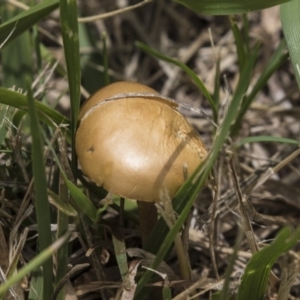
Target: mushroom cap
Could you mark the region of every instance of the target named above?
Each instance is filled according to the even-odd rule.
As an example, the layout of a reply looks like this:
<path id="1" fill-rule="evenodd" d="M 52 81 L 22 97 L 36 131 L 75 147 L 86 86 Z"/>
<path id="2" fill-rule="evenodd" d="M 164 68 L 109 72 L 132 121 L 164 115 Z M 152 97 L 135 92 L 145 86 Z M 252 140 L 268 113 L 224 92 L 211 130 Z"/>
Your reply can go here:
<path id="1" fill-rule="evenodd" d="M 79 115 L 80 123 L 77 131 L 75 147 L 83 172 L 98 185 L 113 193 L 123 197 L 152 202 L 160 200 L 160 189 L 165 188 L 172 198 L 178 189 L 204 159 L 208 153 L 199 135 L 180 113 L 174 108 L 174 103 L 160 100 L 158 93 L 152 89 L 141 84 L 128 82 L 117 82 L 103 88 L 90 97 L 83 106 Z M 157 94 L 158 98 L 137 97 L 106 101 L 105 100 L 117 94 L 123 93 L 146 93 Z"/>

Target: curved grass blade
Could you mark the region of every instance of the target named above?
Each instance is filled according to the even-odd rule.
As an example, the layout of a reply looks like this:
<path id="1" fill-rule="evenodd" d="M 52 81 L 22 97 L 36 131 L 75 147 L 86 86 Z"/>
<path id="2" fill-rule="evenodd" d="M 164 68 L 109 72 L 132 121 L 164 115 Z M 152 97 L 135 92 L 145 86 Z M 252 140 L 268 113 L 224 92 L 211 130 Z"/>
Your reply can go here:
<path id="1" fill-rule="evenodd" d="M 219 110 L 220 98 L 220 73 L 221 75 L 220 66 L 220 57 L 217 58 L 215 69 L 216 67 L 216 72 L 214 86 L 214 91 L 213 98 L 216 105 L 216 109 L 217 111 Z M 217 121 L 216 119 L 216 123 L 218 123 Z"/>
<path id="2" fill-rule="evenodd" d="M 231 136 L 236 136 L 238 132 L 241 127 L 240 125 L 243 117 L 249 108 L 251 104 L 257 95 L 266 84 L 269 79 L 274 73 L 288 58 L 288 54 L 285 49 L 286 47 L 285 41 L 282 41 L 268 62 L 263 72 L 258 79 L 249 95 L 244 98 L 241 108 L 234 124 L 231 130 Z"/>
<path id="3" fill-rule="evenodd" d="M 242 33 L 238 27 L 238 26 L 235 20 L 234 16 L 229 16 L 230 26 L 231 24 L 231 29 L 234 35 L 237 52 L 239 65 L 239 70 L 241 71 L 245 62 L 247 55 L 247 50 L 245 42 L 244 44 Z"/>
<path id="4" fill-rule="evenodd" d="M 97 210 L 93 203 L 85 195 L 78 187 L 69 180 L 67 179 L 66 175 L 62 172 L 65 182 L 76 205 L 77 209 L 77 211 L 84 213 L 93 223 L 96 222 L 97 218 Z"/>
<path id="5" fill-rule="evenodd" d="M 238 110 L 248 85 L 252 70 L 258 55 L 258 47 L 256 47 L 252 54 L 246 62 L 239 79 L 238 85 L 225 117 L 222 125 L 219 129 L 215 136 L 213 144 L 211 148 L 212 150 L 209 154 L 205 162 L 199 166 L 188 180 L 184 184 L 177 193 L 173 201 L 173 207 L 179 216 L 174 226 L 169 230 L 164 221 L 160 219 L 151 233 L 145 245 L 145 250 L 152 253 L 157 253 L 154 261 L 150 268 L 155 269 L 168 253 L 176 235 L 186 219 L 193 205 L 194 200 L 200 190 L 204 185 L 222 147 L 226 140 L 232 123 L 235 119 Z M 136 291 L 136 296 L 141 293 L 144 286 L 151 276 L 151 272 L 147 271 L 142 277 L 139 282 Z"/>
<path id="6" fill-rule="evenodd" d="M 97 220 L 97 210 L 93 203 L 90 200 L 72 181 L 68 179 L 67 175 L 62 166 L 52 146 L 49 141 L 45 139 L 48 145 L 52 152 L 52 154 L 59 168 L 64 181 L 71 195 L 75 205 L 77 212 L 85 214 L 94 224 Z"/>
<path id="7" fill-rule="evenodd" d="M 112 236 L 112 240 L 116 257 L 117 262 L 119 269 L 120 274 L 123 282 L 122 283 L 125 289 L 126 288 L 130 288 L 129 272 L 127 258 L 125 241 L 119 229 L 112 224 L 109 223 L 104 220 L 101 220 L 100 226 L 102 226 L 106 228 L 111 232 Z"/>
<path id="8" fill-rule="evenodd" d="M 32 271 L 36 269 L 40 266 L 44 264 L 43 263 L 51 258 L 55 251 L 56 251 L 69 239 L 70 233 L 67 233 L 62 237 L 54 242 L 54 243 L 44 250 L 33 259 L 21 269 L 20 269 L 18 273 L 10 277 L 4 284 L 0 286 L 0 298 L 8 291 L 11 286 L 20 281 L 28 274 Z M 49 294 L 49 299 L 51 296 L 51 294 Z M 44 298 L 42 299 L 48 299 L 48 297 Z"/>
<path id="9" fill-rule="evenodd" d="M 104 199 L 106 197 L 107 193 L 103 188 L 96 186 L 96 185 L 89 182 L 85 179 L 83 175 L 79 172 L 79 179 L 86 188 L 94 194 L 100 199 Z M 138 217 L 134 214 L 126 210 L 122 213 L 124 213 L 124 217 L 126 217 L 126 219 L 136 224 L 140 224 L 139 223 Z M 113 203 L 109 205 L 115 210 L 119 212 L 120 212 L 120 207 L 118 204 L 114 203 Z"/>
<path id="10" fill-rule="evenodd" d="M 77 215 L 77 211 L 67 202 L 62 200 L 61 197 L 52 191 L 48 189 L 49 200 L 50 204 L 51 204 L 54 206 L 61 212 L 68 216 L 72 217 L 76 217 Z"/>
<path id="11" fill-rule="evenodd" d="M 180 3 L 194 11 L 200 13 L 210 15 L 226 15 L 247 13 L 251 11 L 259 10 L 274 6 L 290 1 L 291 0 L 267 0 L 263 1 L 259 0 L 209 0 L 173 0 L 176 2 Z"/>
<path id="12" fill-rule="evenodd" d="M 248 143 L 261 142 L 270 142 L 283 143 L 288 144 L 299 145 L 299 141 L 292 139 L 279 137 L 273 136 L 254 136 L 252 137 L 248 137 L 243 139 L 237 143 L 236 142 L 236 147 L 239 147 Z"/>
<path id="13" fill-rule="evenodd" d="M 12 31 L 13 31 L 9 39 L 3 46 L 4 46 L 10 42 L 13 39 L 32 27 L 34 25 L 41 19 L 50 13 L 58 7 L 59 1 L 57 0 L 50 0 L 46 1 L 43 1 L 28 10 L 23 12 L 12 18 L 8 21 L 4 23 L 0 26 L 0 45 L 2 44 Z M 15 29 L 14 31 L 14 27 L 16 27 Z"/>
<path id="14" fill-rule="evenodd" d="M 225 271 L 223 288 L 220 294 L 216 295 L 216 299 L 221 300 L 228 300 L 231 298 L 227 295 L 230 293 L 228 293 L 230 285 L 230 279 L 231 275 L 234 270 L 234 266 L 237 258 L 238 258 L 238 252 L 241 247 L 243 241 L 244 233 L 243 229 L 240 226 L 236 237 L 232 255 L 231 255 L 227 266 Z"/>
<path id="15" fill-rule="evenodd" d="M 300 237 L 300 228 L 298 228 L 293 234 L 289 228 L 283 228 L 279 233 L 274 241 L 268 246 L 253 255 L 246 267 L 238 292 L 237 300 L 250 300 L 255 299 L 259 300 L 263 299 L 272 265 L 276 262 L 280 255 L 281 255 L 295 246 Z"/>
<path id="16" fill-rule="evenodd" d="M 79 44 L 78 24 L 77 1 L 75 0 L 60 0 L 60 13 L 61 27 L 66 63 L 69 87 L 70 96 L 71 116 L 70 120 L 71 122 L 71 130 L 72 152 L 72 171 L 75 178 L 77 178 L 76 174 L 77 168 L 77 162 L 75 150 L 75 137 L 77 126 L 77 120 L 79 111 L 80 99 L 80 67 Z"/>
<path id="17" fill-rule="evenodd" d="M 7 106 L 3 106 L 5 105 L 0 104 L 0 144 L 1 146 L 3 142 L 6 136 L 6 135 L 8 128 L 6 120 L 7 116 L 10 121 L 12 118 L 12 113 L 10 112 L 10 108 Z"/>
<path id="18" fill-rule="evenodd" d="M 38 120 L 36 108 L 31 89 L 29 86 L 28 93 L 28 101 L 30 120 L 30 125 L 32 140 L 32 161 L 34 181 L 35 201 L 36 214 L 38 231 L 38 235 L 39 247 L 42 251 L 51 245 L 52 242 L 50 214 L 50 210 L 47 192 L 47 183 L 45 171 L 45 166 L 43 154 L 43 146 L 40 131 L 40 126 Z M 50 258 L 43 263 L 43 292 L 42 299 L 50 299 L 53 291 L 52 281 L 53 283 L 53 264 Z"/>
<path id="19" fill-rule="evenodd" d="M 194 82 L 199 89 L 207 99 L 211 107 L 213 112 L 214 120 L 218 119 L 217 118 L 217 112 L 216 105 L 212 97 L 201 80 L 194 71 L 189 68 L 188 66 L 183 63 L 172 58 L 164 55 L 144 44 L 140 42 L 135 42 L 136 46 L 146 53 L 151 55 L 159 59 L 173 64 L 177 66 L 183 70 Z"/>
<path id="20" fill-rule="evenodd" d="M 299 89 L 300 89 L 300 48 L 299 44 L 300 36 L 300 21 L 299 17 L 300 13 L 300 2 L 294 0 L 281 6 L 281 20 L 284 34 L 287 44 L 292 63 Z"/>
<path id="21" fill-rule="evenodd" d="M 78 187 L 69 180 L 60 163 L 56 154 L 48 141 L 48 144 L 52 151 L 53 156 L 54 156 L 58 166 L 60 168 L 61 174 L 66 185 L 74 201 L 77 211 L 85 215 L 95 224 L 100 219 L 100 215 L 103 209 L 99 209 L 97 210 L 93 203 L 90 200 Z M 126 252 L 126 248 L 124 240 L 122 236 L 119 232 L 117 228 L 112 225 L 105 222 L 105 220 L 101 220 L 101 225 L 107 227 L 111 231 L 112 235 L 113 243 L 117 261 L 121 275 L 125 285 L 128 284 L 128 269 Z M 56 204 L 62 201 L 58 201 L 58 196 L 52 192 L 48 191 L 52 197 L 56 198 Z M 69 207 L 60 203 L 60 208 L 64 207 L 69 209 Z"/>
<path id="22" fill-rule="evenodd" d="M 55 127 L 59 125 L 69 125 L 69 120 L 65 117 L 53 109 L 46 105 L 38 101 L 34 101 L 38 116 L 39 119 L 46 124 L 52 127 Z M 28 112 L 28 102 L 26 96 L 16 92 L 0 87 L 0 103 L 20 109 Z M 69 136 L 68 130 L 66 128 L 67 132 L 67 136 Z"/>
<path id="23" fill-rule="evenodd" d="M 29 31 L 24 33 L 16 39 L 7 45 L 5 48 L 1 49 L 2 79 L 2 86 L 9 87 L 16 86 L 19 88 L 26 89 L 27 85 L 26 81 L 23 79 L 28 78 L 32 79 L 32 72 L 33 74 L 32 65 L 32 48 Z M 11 123 L 13 116 L 14 111 L 7 106 L 1 105 L 0 110 L 0 145 L 1 145 L 6 135 L 7 129 L 10 127 L 6 125 Z M 8 20 L 15 16 L 19 11 L 6 3 L 0 3 L 0 15 L 4 20 Z M 22 72 L 20 72 L 20 66 L 22 66 Z"/>
<path id="24" fill-rule="evenodd" d="M 14 86 L 19 88 L 26 89 L 27 87 L 25 77 L 32 80 L 33 76 L 32 46 L 31 37 L 28 30 L 16 39 L 1 49 L 1 59 L 3 76 L 2 81 L 2 85 L 8 88 Z M 18 14 L 19 10 L 6 3 L 0 3 L 0 12 L 2 20 L 10 20 Z M 22 72 L 20 72 L 20 67 L 22 67 Z"/>

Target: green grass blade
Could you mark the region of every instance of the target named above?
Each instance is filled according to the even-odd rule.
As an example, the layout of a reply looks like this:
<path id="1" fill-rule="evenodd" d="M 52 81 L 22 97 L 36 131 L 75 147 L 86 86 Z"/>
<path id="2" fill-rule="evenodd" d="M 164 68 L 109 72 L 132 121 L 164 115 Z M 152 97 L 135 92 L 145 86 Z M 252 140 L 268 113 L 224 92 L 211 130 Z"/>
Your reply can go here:
<path id="1" fill-rule="evenodd" d="M 216 67 L 216 72 L 214 86 L 214 92 L 213 96 L 214 102 L 216 106 L 216 110 L 218 111 L 219 110 L 220 98 L 220 64 L 220 58 L 218 57 L 217 59 L 215 69 Z M 216 121 L 215 119 L 216 123 L 218 123 L 217 120 Z"/>
<path id="2" fill-rule="evenodd" d="M 156 253 L 156 258 L 151 266 L 154 270 L 164 258 L 168 252 L 174 240 L 175 236 L 180 229 L 189 214 L 195 198 L 200 190 L 204 185 L 222 147 L 229 133 L 230 127 L 235 118 L 241 102 L 247 89 L 253 68 L 258 55 L 258 46 L 257 46 L 245 64 L 244 68 L 240 76 L 236 91 L 231 102 L 222 125 L 217 133 L 216 133 L 212 147 L 207 159 L 203 164 L 199 166 L 193 174 L 178 191 L 173 201 L 173 208 L 180 216 L 170 231 L 163 220 L 159 220 L 153 231 L 151 233 L 145 245 L 145 250 L 152 253 Z M 136 294 L 137 296 L 141 292 L 143 287 L 151 276 L 151 272 L 147 271 L 140 280 L 137 287 Z"/>
<path id="3" fill-rule="evenodd" d="M 9 288 L 15 284 L 20 281 L 28 274 L 32 271 L 36 269 L 50 259 L 54 253 L 58 249 L 69 239 L 69 233 L 68 233 L 62 237 L 54 242 L 54 243 L 44 250 L 27 264 L 21 269 L 20 269 L 18 273 L 10 277 L 4 284 L 0 286 L 0 297 L 7 292 Z M 39 298 L 42 299 L 50 299 L 51 295 L 50 293 L 49 296 L 44 298 Z M 52 274 L 52 269 L 51 272 Z"/>
<path id="4" fill-rule="evenodd" d="M 247 52 L 245 46 L 245 44 L 243 40 L 242 33 L 238 27 L 238 26 L 233 16 L 229 16 L 229 20 L 231 25 L 231 29 L 234 35 L 237 51 L 239 66 L 240 72 L 245 62 L 247 56 Z"/>
<path id="5" fill-rule="evenodd" d="M 53 206 L 54 206 L 60 211 L 66 215 L 70 216 L 71 217 L 76 217 L 77 215 L 77 211 L 67 202 L 62 199 L 62 198 L 52 191 L 48 189 L 49 201 Z"/>
<path id="6" fill-rule="evenodd" d="M 76 179 L 77 163 L 75 148 L 75 137 L 77 126 L 77 120 L 79 111 L 80 99 L 80 84 L 81 86 L 80 77 L 80 67 L 79 44 L 78 24 L 77 1 L 75 0 L 60 0 L 60 14 L 61 28 L 66 62 L 68 79 L 70 96 L 71 112 L 71 130 L 72 152 L 72 170 Z"/>
<path id="7" fill-rule="evenodd" d="M 52 152 L 52 154 L 61 173 L 61 175 L 69 191 L 74 202 L 72 203 L 77 212 L 85 214 L 94 224 L 97 220 L 97 210 L 93 203 L 90 200 L 72 181 L 68 179 L 67 175 L 62 166 L 52 146 L 45 136 L 44 138 L 47 144 Z M 55 193 L 51 192 L 49 194 L 55 197 Z M 65 205 L 64 205 L 63 209 L 69 207 Z"/>
<path id="8" fill-rule="evenodd" d="M 171 289 L 169 285 L 167 285 L 163 287 L 163 299 L 166 300 L 171 300 L 172 298 L 172 294 Z"/>
<path id="9" fill-rule="evenodd" d="M 41 121 L 50 126 L 54 128 L 59 125 L 69 125 L 69 120 L 65 117 L 53 109 L 46 105 L 38 101 L 35 101 L 35 106 L 37 110 L 38 117 Z M 27 97 L 19 93 L 0 87 L 0 103 L 20 109 L 28 112 L 29 105 L 28 104 Z M 67 136 L 69 136 L 68 130 L 66 128 L 67 132 Z"/>
<path id="10" fill-rule="evenodd" d="M 6 44 L 4 46 L 8 44 L 13 39 L 32 27 L 34 25 L 41 19 L 50 13 L 58 7 L 59 0 L 49 0 L 47 1 L 43 1 L 28 10 L 23 12 L 12 18 L 8 21 L 4 23 L 0 26 L 0 44 L 2 44 L 16 26 L 16 27 Z"/>
<path id="11" fill-rule="evenodd" d="M 43 251 L 52 244 L 51 233 L 50 208 L 48 200 L 47 189 L 47 183 L 45 171 L 45 166 L 43 154 L 43 148 L 36 108 L 31 89 L 28 87 L 28 101 L 30 120 L 30 125 L 32 140 L 32 160 L 34 181 L 35 199 L 36 219 L 37 217 L 38 236 L 39 246 L 42 252 Z M 43 263 L 43 292 L 42 299 L 46 300 L 51 298 L 51 295 L 53 291 L 53 264 L 50 258 Z"/>
<path id="12" fill-rule="evenodd" d="M 30 300 L 37 299 L 41 299 L 43 294 L 43 274 L 41 266 L 39 266 L 31 272 L 30 288 L 28 298 Z"/>
<path id="13" fill-rule="evenodd" d="M 76 208 L 78 212 L 82 213 L 88 217 L 93 223 L 100 221 L 100 216 L 102 209 L 97 210 L 93 203 L 88 199 L 80 189 L 68 179 L 54 151 L 49 142 L 48 144 L 52 151 L 54 157 L 55 157 L 57 164 L 60 169 L 63 179 L 71 195 L 74 202 Z M 109 224 L 102 220 L 101 221 L 101 225 L 106 226 L 111 231 L 115 253 L 120 272 L 122 276 L 123 280 L 128 281 L 128 268 L 126 252 L 126 246 L 124 240 L 118 230 L 113 225 Z M 66 255 L 65 249 L 62 248 L 62 255 Z M 66 228 L 64 229 L 67 230 L 67 225 L 66 220 L 62 220 L 65 224 Z M 49 193 L 56 198 L 54 192 Z M 64 268 L 60 271 L 63 272 Z M 61 298 L 63 296 L 60 294 Z"/>
<path id="14" fill-rule="evenodd" d="M 263 72 L 258 79 L 249 95 L 245 97 L 238 115 L 236 119 L 235 123 L 232 127 L 231 136 L 236 136 L 238 132 L 241 127 L 241 123 L 242 119 L 249 108 L 251 104 L 257 95 L 262 89 L 266 84 L 269 79 L 287 59 L 289 54 L 285 50 L 285 43 L 286 42 L 282 41 L 268 62 Z"/>
<path id="15" fill-rule="evenodd" d="M 5 87 L 9 88 L 15 86 L 24 90 L 27 88 L 27 84 L 23 78 L 28 78 L 32 79 L 33 75 L 32 65 L 33 67 L 32 58 L 32 48 L 31 43 L 30 36 L 29 32 L 24 32 L 21 36 L 9 43 L 1 51 L 1 58 L 3 75 L 2 84 Z M 18 10 L 17 10 L 6 3 L 4 4 L 0 4 L 0 13 L 3 20 L 9 20 L 16 15 Z M 22 72 L 20 72 L 20 67 L 22 68 Z"/>
<path id="16" fill-rule="evenodd" d="M 299 89 L 300 89 L 300 49 L 299 45 L 300 37 L 300 17 L 299 19 L 300 11 L 300 3 L 298 0 L 294 0 L 281 6 L 281 20 L 284 34 L 287 44 L 292 63 Z"/>
<path id="17" fill-rule="evenodd" d="M 188 66 L 183 63 L 172 58 L 164 55 L 144 44 L 140 42 L 135 42 L 136 46 L 146 53 L 151 55 L 154 57 L 159 59 L 173 64 L 177 66 L 183 70 L 194 82 L 199 89 L 207 99 L 211 107 L 213 112 L 214 120 L 216 120 L 217 116 L 217 112 L 216 105 L 212 97 L 206 88 L 204 84 L 194 71 L 189 68 Z"/>
<path id="18" fill-rule="evenodd" d="M 225 300 L 229 299 L 228 294 L 230 283 L 231 274 L 233 273 L 236 260 L 238 257 L 238 252 L 241 247 L 243 241 L 244 233 L 243 229 L 239 226 L 238 231 L 238 232 L 235 239 L 235 243 L 234 245 L 233 252 L 230 257 L 224 276 L 224 282 L 222 291 L 218 295 L 218 299 L 221 300 Z"/>
<path id="19" fill-rule="evenodd" d="M 107 193 L 102 187 L 99 187 L 89 182 L 79 173 L 79 178 L 80 180 L 87 189 L 98 197 L 98 199 L 102 199 L 106 197 Z M 136 224 L 140 224 L 139 223 L 138 217 L 134 214 L 125 210 L 123 213 L 125 218 Z M 120 212 L 120 207 L 118 204 L 114 203 L 110 205 L 110 206 L 117 211 Z"/>
<path id="20" fill-rule="evenodd" d="M 276 262 L 280 255 L 281 255 L 295 246 L 300 237 L 300 227 L 292 234 L 290 228 L 283 228 L 279 233 L 274 241 L 268 246 L 253 255 L 246 267 L 244 273 L 238 292 L 237 300 L 250 300 L 254 299 L 259 300 L 263 299 L 272 265 Z"/>
<path id="21" fill-rule="evenodd" d="M 112 240 L 115 254 L 121 277 L 124 285 L 130 284 L 128 276 L 129 276 L 128 264 L 127 260 L 126 247 L 125 241 L 123 237 L 118 228 L 102 219 L 100 226 L 104 226 L 108 229 L 109 229 L 112 235 Z"/>
<path id="22" fill-rule="evenodd" d="M 247 13 L 251 11 L 259 10 L 278 5 L 290 1 L 288 0 L 270 0 L 266 1 L 256 0 L 206 0 L 197 1 L 193 0 L 174 0 L 174 1 L 182 4 L 194 11 L 198 13 L 206 14 L 211 15 L 225 15 L 236 14 Z"/>
<path id="23" fill-rule="evenodd" d="M 246 52 L 249 53 L 250 51 L 250 39 L 249 32 L 250 34 L 249 27 L 249 22 L 248 15 L 249 14 L 245 13 L 243 15 L 243 23 L 242 34 L 244 42 L 244 44 L 246 48 Z"/>
<path id="24" fill-rule="evenodd" d="M 57 63 L 57 59 L 54 57 L 53 53 L 50 52 L 47 47 L 42 44 L 40 44 L 40 48 L 42 59 L 46 61 L 47 62 L 49 62 L 51 67 L 55 64 Z M 66 75 L 66 71 L 62 65 L 63 64 L 58 63 L 55 69 L 55 72 L 61 76 L 61 77 L 65 77 Z"/>
<path id="25" fill-rule="evenodd" d="M 9 111 L 9 107 L 4 105 L 0 104 L 0 144 L 1 146 L 6 136 L 6 134 L 8 129 L 8 125 L 5 118 L 7 117 L 7 113 L 8 114 L 8 118 L 9 120 L 12 119 L 12 115 Z"/>
<path id="26" fill-rule="evenodd" d="M 292 139 L 280 137 L 272 136 L 251 136 L 253 137 L 248 137 L 243 139 L 237 143 L 236 142 L 236 147 L 239 147 L 248 143 L 261 142 L 270 142 L 283 143 L 288 144 L 299 145 L 299 141 Z"/>
<path id="27" fill-rule="evenodd" d="M 97 219 L 97 210 L 93 203 L 90 201 L 80 189 L 63 175 L 64 179 L 72 197 L 76 205 L 78 211 L 84 214 L 94 223 Z"/>
<path id="28" fill-rule="evenodd" d="M 94 52 L 80 53 L 81 62 L 80 60 L 82 75 L 82 83 L 87 91 L 91 94 L 95 93 L 99 88 L 105 85 L 106 80 L 105 76 L 105 72 L 97 70 L 92 66 L 98 64 L 103 61 L 103 54 L 97 51 L 92 51 Z M 98 41 L 93 38 L 89 31 L 90 26 L 86 23 L 79 23 L 79 42 L 81 48 L 99 48 Z"/>
<path id="29" fill-rule="evenodd" d="M 2 85 L 7 88 L 15 86 L 24 90 L 27 88 L 27 84 L 23 78 L 28 78 L 32 79 L 32 72 L 33 74 L 32 65 L 32 52 L 30 40 L 30 36 L 29 32 L 26 32 L 20 36 L 16 39 L 7 45 L 5 48 L 1 49 L 1 54 L 2 74 L 3 72 L 2 81 Z M 7 106 L 1 105 L 0 116 L 1 123 L 0 128 L 0 144 L 1 146 L 6 134 L 8 128 L 9 128 L 8 124 L 12 121 L 14 110 L 8 108 Z M 3 20 L 8 20 L 14 17 L 19 11 L 10 5 L 6 3 L 2 3 L 0 6 L 0 14 Z M 22 72 L 20 72 L 20 66 L 22 66 Z M 5 123 L 3 118 L 5 117 Z"/>
<path id="30" fill-rule="evenodd" d="M 57 164 L 59 168 L 64 181 L 70 193 L 75 205 L 77 212 L 85 214 L 93 223 L 95 223 L 97 219 L 97 210 L 93 203 L 85 195 L 76 185 L 69 180 L 52 146 L 48 140 L 46 138 L 46 141 L 48 145 L 51 150 Z"/>

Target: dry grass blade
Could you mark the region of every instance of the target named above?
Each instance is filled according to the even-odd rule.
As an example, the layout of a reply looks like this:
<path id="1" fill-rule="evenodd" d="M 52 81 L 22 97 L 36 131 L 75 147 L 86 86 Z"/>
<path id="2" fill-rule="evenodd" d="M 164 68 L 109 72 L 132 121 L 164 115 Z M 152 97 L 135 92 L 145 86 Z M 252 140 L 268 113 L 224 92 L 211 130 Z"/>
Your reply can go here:
<path id="1" fill-rule="evenodd" d="M 300 263 L 299 259 L 299 255 L 294 252 L 291 251 L 284 256 L 283 262 L 283 270 L 281 279 L 281 283 L 278 292 L 277 299 L 282 300 L 286 299 L 290 299 L 290 291 L 293 284 L 294 284 L 299 271 Z"/>
<path id="2" fill-rule="evenodd" d="M 292 153 L 275 166 L 266 170 L 264 174 L 260 177 L 260 179 L 253 188 L 253 190 L 254 190 L 260 186 L 265 182 L 273 175 L 280 170 L 285 166 L 288 164 L 298 156 L 300 155 L 300 148 L 299 148 Z"/>
<path id="3" fill-rule="evenodd" d="M 190 298 L 188 299 L 192 299 L 194 298 L 189 295 L 193 295 L 196 290 L 200 288 L 204 288 L 202 287 L 207 284 L 206 279 L 205 277 L 201 277 L 192 285 L 186 289 L 186 290 L 175 297 L 174 296 L 173 300 L 184 300 Z"/>
<path id="4" fill-rule="evenodd" d="M 214 183 L 213 181 L 214 189 L 214 193 L 213 202 L 211 206 L 212 207 L 212 211 L 211 215 L 210 224 L 209 243 L 210 253 L 214 270 L 216 278 L 219 280 L 219 276 L 216 259 L 215 250 L 215 234 L 216 224 L 218 220 L 216 216 L 217 210 L 217 202 L 220 197 L 220 191 L 221 177 L 223 165 L 223 160 L 222 158 L 219 165 L 219 169 L 217 175 L 214 169 L 214 173 L 217 178 L 214 178 Z"/>
<path id="5" fill-rule="evenodd" d="M 228 165 L 231 176 L 236 194 L 239 204 L 240 212 L 241 210 L 242 225 L 244 228 L 246 239 L 247 237 L 248 244 L 252 253 L 253 254 L 257 252 L 258 250 L 258 245 L 257 245 L 252 226 L 247 212 L 244 205 L 245 199 L 244 199 L 246 196 L 242 194 L 241 188 L 240 187 L 232 157 L 228 157 Z"/>
<path id="6" fill-rule="evenodd" d="M 103 19 L 115 16 L 140 7 L 153 1 L 151 0 L 143 0 L 143 1 L 134 5 L 133 5 L 118 9 L 118 10 L 107 13 L 103 13 L 98 15 L 80 18 L 78 18 L 78 22 L 83 23 L 90 22 L 94 22 L 94 21 Z"/>
<path id="7" fill-rule="evenodd" d="M 67 283 L 70 279 L 73 276 L 77 273 L 90 266 L 89 264 L 80 264 L 75 266 L 59 281 L 59 282 L 54 291 L 52 295 L 51 300 L 56 300 L 58 296 L 59 293 Z"/>
<path id="8" fill-rule="evenodd" d="M 134 296 L 137 285 L 135 281 L 135 278 L 137 274 L 139 265 L 143 261 L 141 260 L 137 261 L 134 261 L 130 263 L 129 270 L 129 277 L 128 277 L 130 284 L 130 289 L 126 289 L 125 287 L 122 287 L 122 296 L 119 298 L 122 300 L 130 300 L 134 298 Z M 118 299 L 117 297 L 116 299 Z"/>
<path id="9" fill-rule="evenodd" d="M 17 23 L 19 22 L 16 22 L 15 26 L 13 28 L 6 38 L 5 39 L 0 45 L 0 50 L 10 38 L 13 33 L 16 29 L 17 27 Z"/>
<path id="10" fill-rule="evenodd" d="M 279 216 L 271 216 L 258 213 L 255 209 L 251 203 L 247 198 L 248 197 L 244 197 L 243 200 L 243 204 L 252 221 L 258 224 L 271 225 L 277 225 L 288 226 L 292 225 L 296 226 L 298 224 L 298 220 Z"/>
<path id="11" fill-rule="evenodd" d="M 178 232 L 174 240 L 178 261 L 180 267 L 181 275 L 183 279 L 187 280 L 191 279 L 191 268 L 189 264 L 189 260 L 188 253 L 183 244 L 183 242 L 179 233 L 180 232 Z M 172 206 L 172 202 L 168 193 L 166 189 L 165 189 L 160 192 L 160 199 L 162 202 L 163 207 L 159 205 L 157 205 L 158 210 L 170 229 L 173 227 L 176 221 L 175 213 Z"/>

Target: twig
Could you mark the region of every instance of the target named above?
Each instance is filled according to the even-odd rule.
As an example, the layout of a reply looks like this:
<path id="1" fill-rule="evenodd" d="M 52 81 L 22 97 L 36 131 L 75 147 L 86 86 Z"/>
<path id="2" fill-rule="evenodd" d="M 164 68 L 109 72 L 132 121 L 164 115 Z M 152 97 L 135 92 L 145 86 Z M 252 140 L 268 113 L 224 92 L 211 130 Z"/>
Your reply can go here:
<path id="1" fill-rule="evenodd" d="M 299 220 L 295 219 L 291 220 L 290 218 L 287 219 L 286 217 L 278 216 L 271 216 L 258 213 L 255 209 L 251 203 L 247 198 L 248 197 L 244 197 L 243 200 L 243 204 L 251 218 L 252 221 L 258 223 L 258 224 L 271 225 L 276 225 L 289 226 L 292 222 L 294 225 L 298 224 Z"/>
<path id="2" fill-rule="evenodd" d="M 299 148 L 296 150 L 287 157 L 285 158 L 280 162 L 272 168 L 268 168 L 268 170 L 261 176 L 259 181 L 257 183 L 253 188 L 253 190 L 254 190 L 260 186 L 269 179 L 272 175 L 276 173 L 289 163 L 300 154 L 300 148 Z"/>
<path id="3" fill-rule="evenodd" d="M 91 22 L 111 17 L 128 11 L 135 9 L 151 2 L 153 1 L 151 0 L 145 0 L 141 2 L 134 5 L 125 7 L 111 12 L 105 13 L 100 14 L 88 17 L 78 18 L 78 22 L 81 23 Z"/>
<path id="4" fill-rule="evenodd" d="M 229 169 L 231 173 L 238 200 L 240 205 L 240 210 L 242 214 L 243 219 L 245 228 L 245 235 L 249 245 L 252 254 L 256 253 L 259 249 L 258 245 L 256 241 L 250 220 L 245 207 L 244 205 L 246 196 L 242 194 L 241 189 L 238 182 L 237 176 L 233 162 L 232 158 L 229 158 Z M 280 281 L 278 277 L 271 271 L 269 279 L 269 281 L 272 287 L 275 287 Z"/>
<path id="5" fill-rule="evenodd" d="M 181 300 L 190 299 L 190 297 L 189 296 L 193 294 L 198 288 L 202 286 L 205 282 L 207 278 L 202 276 L 201 276 L 199 280 L 198 280 L 192 285 L 184 291 L 178 295 L 172 300 Z"/>
<path id="6" fill-rule="evenodd" d="M 86 263 L 84 264 L 80 264 L 73 267 L 61 280 L 56 287 L 51 297 L 51 300 L 53 300 L 57 299 L 57 297 L 62 288 L 64 287 L 70 278 L 78 272 L 90 266 L 90 264 Z"/>
<path id="7" fill-rule="evenodd" d="M 240 207 L 240 210 L 242 214 L 245 233 L 250 249 L 253 254 L 257 252 L 259 248 L 256 242 L 254 234 L 250 220 L 246 210 L 244 206 L 244 200 L 245 195 L 243 195 L 239 184 L 235 168 L 232 157 L 228 158 L 229 169 L 234 186 L 239 203 Z"/>
<path id="8" fill-rule="evenodd" d="M 295 282 L 297 276 L 299 272 L 300 262 L 298 253 L 294 253 L 291 251 L 284 256 L 285 259 L 282 268 L 282 274 L 281 279 L 282 281 L 280 285 L 277 297 L 278 300 L 283 300 L 288 299 L 289 293 L 291 288 Z"/>
<path id="9" fill-rule="evenodd" d="M 223 163 L 223 159 L 221 159 L 219 167 L 218 173 L 214 172 L 216 177 L 216 174 L 218 174 L 218 178 L 216 180 L 214 176 L 214 190 L 215 194 L 213 199 L 212 210 L 210 226 L 209 243 L 209 248 L 215 274 L 215 275 L 218 281 L 219 279 L 219 275 L 216 260 L 214 244 L 215 244 L 215 227 L 217 219 L 216 220 L 217 202 L 218 198 L 219 199 L 220 195 L 220 191 L 219 187 L 221 183 L 222 170 L 221 170 Z"/>
<path id="10" fill-rule="evenodd" d="M 0 45 L 0 49 L 2 48 L 12 35 L 16 29 L 17 27 L 18 22 L 17 20 L 13 28 L 6 38 L 5 39 Z"/>
<path id="11" fill-rule="evenodd" d="M 191 279 L 191 271 L 189 263 L 188 254 L 185 250 L 184 246 L 179 233 L 177 233 L 174 240 L 175 245 L 177 253 L 178 261 L 180 269 L 181 274 L 183 279 Z M 162 216 L 170 229 L 173 227 L 176 221 L 176 219 L 174 211 L 172 207 L 172 203 L 170 198 L 166 190 L 166 189 L 160 191 L 160 200 L 163 202 L 164 208 L 163 210 L 161 206 L 157 205 L 157 207 Z"/>

